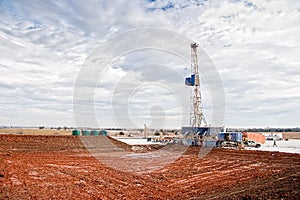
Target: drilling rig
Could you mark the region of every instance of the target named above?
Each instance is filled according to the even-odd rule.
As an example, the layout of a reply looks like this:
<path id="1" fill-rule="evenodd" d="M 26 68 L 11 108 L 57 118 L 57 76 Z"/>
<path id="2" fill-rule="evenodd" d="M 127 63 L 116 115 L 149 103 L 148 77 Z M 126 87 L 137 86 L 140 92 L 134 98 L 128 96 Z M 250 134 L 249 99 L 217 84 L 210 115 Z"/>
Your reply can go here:
<path id="1" fill-rule="evenodd" d="M 198 44 L 194 42 L 195 43 L 191 43 L 191 65 L 190 69 L 191 73 L 191 76 L 186 78 L 185 80 L 185 84 L 189 86 L 193 87 L 192 92 L 190 97 L 191 105 L 190 122 L 190 126 L 194 128 L 194 133 L 197 133 L 197 128 L 203 126 L 201 127 L 206 127 L 207 125 L 203 111 L 202 106 L 202 102 L 200 86 L 200 82 L 198 64 L 198 57 L 197 50 Z"/>
<path id="2" fill-rule="evenodd" d="M 203 112 L 200 85 L 200 81 L 198 65 L 198 57 L 197 48 L 199 45 L 194 42 L 190 44 L 191 46 L 191 59 L 190 76 L 185 78 L 185 85 L 192 87 L 190 98 L 191 105 L 190 122 L 189 127 L 182 127 L 181 133 L 183 134 L 185 139 L 189 142 L 186 143 L 189 145 L 199 145 L 200 142 L 201 145 L 213 147 L 216 143 L 215 139 L 218 133 L 222 131 L 224 127 L 214 127 L 208 126 Z"/>

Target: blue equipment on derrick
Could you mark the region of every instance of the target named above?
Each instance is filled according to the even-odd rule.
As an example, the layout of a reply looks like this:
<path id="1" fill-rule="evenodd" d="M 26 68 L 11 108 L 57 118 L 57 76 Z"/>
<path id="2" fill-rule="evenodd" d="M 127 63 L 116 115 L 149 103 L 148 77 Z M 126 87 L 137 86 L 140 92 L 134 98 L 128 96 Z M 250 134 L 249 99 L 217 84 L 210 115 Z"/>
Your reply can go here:
<path id="1" fill-rule="evenodd" d="M 189 77 L 185 78 L 185 85 L 190 86 L 194 86 L 195 84 L 195 74 L 192 74 L 191 77 Z"/>

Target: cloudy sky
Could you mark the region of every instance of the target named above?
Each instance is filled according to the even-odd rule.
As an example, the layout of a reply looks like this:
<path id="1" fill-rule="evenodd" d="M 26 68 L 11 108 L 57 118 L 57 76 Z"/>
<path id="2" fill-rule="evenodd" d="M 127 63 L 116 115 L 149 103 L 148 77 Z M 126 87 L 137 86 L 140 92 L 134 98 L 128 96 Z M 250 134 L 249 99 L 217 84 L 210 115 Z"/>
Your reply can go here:
<path id="1" fill-rule="evenodd" d="M 168 51 L 170 44 L 164 50 L 164 43 L 170 39 L 167 34 L 148 35 L 147 32 L 136 36 L 130 34 L 117 41 L 112 40 L 127 31 L 148 28 L 159 28 L 199 43 L 199 67 L 202 83 L 203 108 L 207 120 L 210 124 L 214 107 L 211 98 L 219 89 L 225 91 L 225 112 L 223 124 L 229 127 L 295 127 L 300 125 L 300 1 L 286 0 L 164 0 L 111 1 L 107 0 L 71 1 L 64 0 L 42 1 L 38 0 L 18 1 L 0 0 L 0 125 L 27 126 L 97 126 L 89 121 L 88 115 L 80 121 L 74 120 L 74 110 L 77 104 L 83 105 L 82 110 L 92 106 L 99 127 L 142 127 L 145 123 L 153 127 L 167 127 L 178 128 L 188 123 L 189 101 L 190 88 L 184 85 L 184 77 L 189 75 L 189 62 Z M 90 72 L 91 76 L 79 81 L 93 92 L 89 97 L 94 97 L 89 101 L 74 100 L 75 88 L 80 79 L 79 75 L 94 54 L 109 55 L 111 62 L 102 67 L 101 74 Z M 224 86 L 213 91 L 207 84 L 213 81 L 213 76 L 208 77 L 200 70 L 213 63 Z M 114 48 L 127 48 L 129 52 L 119 55 L 100 50 L 106 41 Z M 132 50 L 133 43 L 148 36 L 152 38 Z M 179 50 L 190 54 L 189 42 Z M 151 43 L 155 47 L 161 47 L 155 49 L 147 48 Z M 89 85 L 92 79 L 97 85 Z"/>

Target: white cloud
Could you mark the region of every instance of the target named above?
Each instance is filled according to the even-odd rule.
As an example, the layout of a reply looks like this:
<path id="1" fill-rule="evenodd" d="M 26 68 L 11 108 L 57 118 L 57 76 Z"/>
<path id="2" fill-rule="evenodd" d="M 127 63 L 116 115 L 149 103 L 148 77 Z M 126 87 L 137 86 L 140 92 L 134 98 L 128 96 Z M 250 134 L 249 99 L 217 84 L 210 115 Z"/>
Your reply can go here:
<path id="1" fill-rule="evenodd" d="M 185 0 L 167 1 L 163 0 L 151 1 L 78 1 L 74 2 L 64 1 L 41 1 L 13 2 L 4 0 L 0 2 L 0 70 L 1 114 L 0 123 L 4 125 L 74 125 L 72 110 L 73 88 L 79 71 L 87 56 L 103 41 L 113 35 L 133 28 L 148 27 L 162 27 L 179 32 L 197 41 L 208 54 L 216 66 L 222 78 L 226 94 L 226 109 L 225 124 L 229 126 L 299 126 L 300 71 L 300 24 L 300 2 L 289 0 L 247 0 L 238 1 L 230 0 L 222 1 L 218 0 L 208 1 Z M 101 125 L 114 126 L 111 101 L 114 95 L 120 96 L 137 84 L 143 85 L 148 82 L 154 82 L 166 85 L 171 84 L 188 93 L 187 88 L 183 84 L 185 80 L 172 76 L 167 76 L 168 71 L 163 69 L 171 69 L 184 78 L 188 73 L 184 69 L 186 63 L 170 53 L 156 50 L 143 50 L 124 55 L 105 74 L 101 79 L 95 93 L 95 110 Z M 157 102 L 157 98 L 169 100 L 173 96 L 166 92 L 155 91 L 153 87 L 134 93 L 130 110 L 130 116 L 137 121 L 139 127 L 144 120 L 150 123 L 149 118 L 152 107 L 158 104 L 164 109 L 167 118 L 166 127 L 180 127 L 177 103 L 172 101 L 167 105 Z M 210 119 L 211 95 L 214 91 L 208 91 L 207 85 L 202 86 L 205 112 Z M 161 65 L 159 72 L 150 67 L 140 67 L 149 64 L 154 65 Z M 153 39 L 153 43 L 161 42 L 159 37 Z M 162 113 L 157 109 L 152 113 Z M 200 59 L 200 72 L 203 64 Z M 145 118 L 138 118 L 146 113 Z"/>

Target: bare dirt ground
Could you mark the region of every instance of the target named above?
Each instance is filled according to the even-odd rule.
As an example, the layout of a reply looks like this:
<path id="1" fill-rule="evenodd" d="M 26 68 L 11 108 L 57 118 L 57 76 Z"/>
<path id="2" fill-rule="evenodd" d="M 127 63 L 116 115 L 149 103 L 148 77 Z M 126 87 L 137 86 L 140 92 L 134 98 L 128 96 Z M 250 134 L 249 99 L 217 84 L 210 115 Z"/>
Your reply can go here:
<path id="1" fill-rule="evenodd" d="M 282 135 L 283 135 L 283 139 L 300 139 L 300 132 L 283 132 Z"/>
<path id="2" fill-rule="evenodd" d="M 289 154 L 285 153 L 242 150 L 220 149 L 214 149 L 203 159 L 198 159 L 199 147 L 191 147 L 178 159 L 166 167 L 152 172 L 139 174 L 126 172 L 110 168 L 91 156 L 82 143 L 79 137 L 71 136 L 0 135 L 0 199 L 296 199 L 300 197 L 300 154 Z M 114 141 L 119 148 L 132 149 L 128 145 Z"/>

